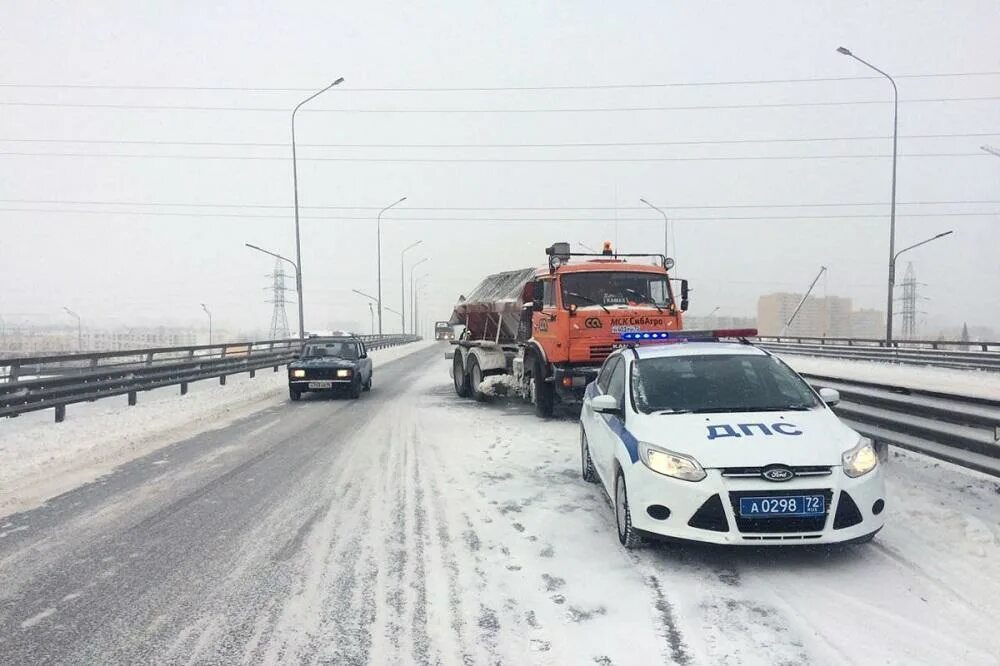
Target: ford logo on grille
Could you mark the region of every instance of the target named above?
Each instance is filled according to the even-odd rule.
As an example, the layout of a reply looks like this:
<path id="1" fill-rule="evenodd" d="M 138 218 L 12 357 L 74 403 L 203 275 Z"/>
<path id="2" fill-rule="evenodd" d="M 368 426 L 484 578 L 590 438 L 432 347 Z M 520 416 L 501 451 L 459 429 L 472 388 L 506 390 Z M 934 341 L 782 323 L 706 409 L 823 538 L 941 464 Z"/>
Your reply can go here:
<path id="1" fill-rule="evenodd" d="M 776 465 L 767 467 L 761 472 L 761 475 L 765 480 L 773 482 L 781 482 L 788 481 L 794 478 L 795 474 L 793 470 L 784 466 Z"/>

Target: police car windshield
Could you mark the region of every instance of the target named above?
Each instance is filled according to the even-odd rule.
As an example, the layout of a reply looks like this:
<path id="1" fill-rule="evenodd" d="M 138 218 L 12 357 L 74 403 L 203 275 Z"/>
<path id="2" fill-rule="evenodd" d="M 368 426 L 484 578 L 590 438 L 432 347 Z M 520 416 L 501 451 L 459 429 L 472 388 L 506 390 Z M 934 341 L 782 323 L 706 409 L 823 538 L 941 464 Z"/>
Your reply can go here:
<path id="1" fill-rule="evenodd" d="M 631 381 L 632 393 L 636 409 L 644 413 L 716 413 L 754 411 L 779 411 L 812 409 L 820 404 L 811 389 L 782 363 L 771 356 L 721 354 L 680 356 L 640 359 L 635 362 Z"/>
<path id="2" fill-rule="evenodd" d="M 330 341 L 332 342 L 310 343 L 306 345 L 303 355 L 304 358 L 331 357 L 350 359 L 356 359 L 358 356 L 356 343 L 347 341 Z"/>
<path id="3" fill-rule="evenodd" d="M 561 279 L 563 307 L 574 305 L 584 307 L 597 305 L 608 306 L 635 305 L 645 303 L 666 306 L 669 302 L 670 294 L 666 277 L 652 273 L 634 272 L 608 272 L 564 274 Z"/>

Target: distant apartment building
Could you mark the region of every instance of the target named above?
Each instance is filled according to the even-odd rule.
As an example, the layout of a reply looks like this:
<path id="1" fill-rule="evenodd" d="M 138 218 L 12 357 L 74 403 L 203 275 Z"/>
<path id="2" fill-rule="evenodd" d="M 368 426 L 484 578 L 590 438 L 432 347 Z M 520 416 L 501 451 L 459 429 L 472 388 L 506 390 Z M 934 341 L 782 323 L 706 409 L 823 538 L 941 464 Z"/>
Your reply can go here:
<path id="1" fill-rule="evenodd" d="M 785 330 L 786 322 L 790 319 L 802 300 L 803 295 L 794 293 L 774 293 L 761 296 L 758 300 L 757 327 L 761 335 L 779 335 L 821 337 L 879 337 L 866 334 L 875 329 L 875 324 L 881 316 L 884 325 L 884 314 L 874 310 L 865 310 L 853 311 L 851 299 L 837 296 L 811 297 L 807 298 L 790 326 Z M 859 316 L 860 328 L 854 326 L 855 315 Z M 856 334 L 857 330 L 867 331 L 865 335 Z"/>
<path id="2" fill-rule="evenodd" d="M 697 330 L 714 329 L 754 328 L 758 325 L 753 317 L 737 316 L 689 316 L 685 315 L 683 319 L 684 328 Z"/>
<path id="3" fill-rule="evenodd" d="M 20 356 L 47 354 L 71 353 L 79 351 L 123 351 L 133 349 L 197 345 L 200 341 L 194 329 L 164 327 L 108 329 L 84 329 L 79 333 L 76 328 L 25 328 L 7 329 L 0 338 L 0 354 Z"/>

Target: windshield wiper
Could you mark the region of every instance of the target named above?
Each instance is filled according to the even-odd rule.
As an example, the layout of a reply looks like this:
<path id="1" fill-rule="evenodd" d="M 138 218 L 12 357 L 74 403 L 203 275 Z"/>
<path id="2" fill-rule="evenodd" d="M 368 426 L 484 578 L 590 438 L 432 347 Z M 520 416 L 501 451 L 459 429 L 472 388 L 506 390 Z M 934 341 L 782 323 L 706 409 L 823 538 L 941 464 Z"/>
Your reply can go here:
<path id="1" fill-rule="evenodd" d="M 597 305 L 602 308 L 605 312 L 610 314 L 610 310 L 604 305 L 596 300 L 586 296 L 579 294 L 575 292 L 566 292 L 566 295 Z"/>
<path id="2" fill-rule="evenodd" d="M 812 407 L 808 405 L 798 404 L 793 405 L 779 406 L 741 406 L 715 407 L 696 409 L 692 411 L 695 413 L 724 413 L 747 412 L 765 412 L 788 411 L 809 411 Z"/>
<path id="3" fill-rule="evenodd" d="M 689 409 L 665 409 L 663 410 L 656 410 L 655 414 L 660 415 L 664 415 L 671 414 L 669 415 L 678 414 L 689 414 L 693 411 Z"/>
<path id="4" fill-rule="evenodd" d="M 793 405 L 775 406 L 769 406 L 756 408 L 752 411 L 766 411 L 770 412 L 777 411 L 807 411 L 814 407 L 806 404 L 791 404 Z"/>
<path id="5" fill-rule="evenodd" d="M 623 291 L 632 294 L 638 298 L 637 302 L 640 304 L 651 304 L 657 309 L 660 314 L 663 314 L 663 309 L 656 303 L 648 298 L 644 295 L 637 291 L 632 289 L 627 288 Z"/>

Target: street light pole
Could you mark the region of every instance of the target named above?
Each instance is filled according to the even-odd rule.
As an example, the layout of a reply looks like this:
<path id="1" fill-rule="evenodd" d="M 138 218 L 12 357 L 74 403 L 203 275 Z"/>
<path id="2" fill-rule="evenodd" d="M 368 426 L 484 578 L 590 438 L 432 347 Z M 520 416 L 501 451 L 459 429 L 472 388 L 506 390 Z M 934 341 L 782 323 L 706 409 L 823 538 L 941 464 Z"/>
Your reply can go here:
<path id="1" fill-rule="evenodd" d="M 953 234 L 953 230 L 948 230 L 950 231 L 943 232 L 915 244 L 908 246 L 897 252 L 895 254 L 892 258 L 892 265 L 894 266 L 899 256 L 908 251 L 931 242 L 947 236 Z"/>
<path id="2" fill-rule="evenodd" d="M 201 306 L 205 313 L 207 314 L 209 323 L 209 337 L 208 344 L 211 345 L 212 343 L 212 315 L 204 303 L 202 303 Z"/>
<path id="3" fill-rule="evenodd" d="M 373 304 L 369 301 L 370 317 L 370 331 L 372 335 L 374 335 L 375 327 L 375 320 Z"/>
<path id="4" fill-rule="evenodd" d="M 410 279 L 410 291 L 411 313 L 411 333 L 416 335 L 415 313 L 414 302 L 415 298 L 414 289 L 414 272 L 417 266 L 429 260 L 425 257 L 416 262 L 411 266 Z"/>
<path id="5" fill-rule="evenodd" d="M 420 326 L 419 315 L 419 308 L 418 301 L 419 291 L 424 285 L 419 284 L 421 280 L 430 276 L 430 274 L 424 274 L 416 278 L 416 281 L 414 289 L 413 302 L 414 312 L 413 316 L 414 330 L 414 335 L 419 335 Z"/>
<path id="6" fill-rule="evenodd" d="M 987 145 L 984 145 L 979 148 L 984 151 L 997 157 L 1000 157 L 1000 150 Z"/>
<path id="7" fill-rule="evenodd" d="M 78 351 L 82 352 L 82 321 L 80 316 L 76 313 L 68 308 L 64 306 L 63 308 L 66 313 L 73 317 L 77 320 L 78 332 Z"/>
<path id="8" fill-rule="evenodd" d="M 388 210 L 406 200 L 406 195 L 388 206 L 380 210 L 377 216 L 377 269 L 378 273 L 377 277 L 378 313 L 378 332 L 381 336 L 383 331 L 382 318 L 382 282 L 381 259 L 381 216 Z"/>
<path id="9" fill-rule="evenodd" d="M 343 82 L 344 78 L 340 77 L 323 89 L 310 96 L 294 107 L 291 120 L 291 130 L 293 161 L 293 180 L 294 202 L 295 233 L 296 251 L 296 287 L 298 302 L 299 336 L 300 340 L 305 339 L 304 320 L 304 305 L 301 266 L 301 253 L 299 207 L 297 175 L 297 161 L 295 127 L 295 121 L 298 110 L 305 104 L 321 94 Z"/>
<path id="10" fill-rule="evenodd" d="M 895 277 L 895 263 L 894 259 L 895 237 L 896 183 L 897 165 L 898 125 L 898 90 L 894 79 L 887 73 L 855 55 L 848 49 L 842 46 L 836 50 L 842 54 L 852 58 L 886 78 L 891 84 L 893 92 L 893 141 L 892 164 L 891 200 L 889 250 L 888 254 L 889 258 L 887 297 L 886 341 L 891 343 L 893 330 L 893 308 Z"/>
<path id="11" fill-rule="evenodd" d="M 640 202 L 660 213 L 664 219 L 664 257 L 669 256 L 668 248 L 669 244 L 668 240 L 669 236 L 669 223 L 667 214 L 660 208 L 652 204 L 644 198 L 640 198 Z"/>
<path id="12" fill-rule="evenodd" d="M 421 244 L 423 240 L 419 240 L 408 246 L 401 251 L 401 273 L 400 277 L 401 281 L 401 310 L 405 313 L 406 308 L 405 291 L 405 253 L 411 249 Z M 401 335 L 406 333 L 405 315 L 401 315 Z"/>

